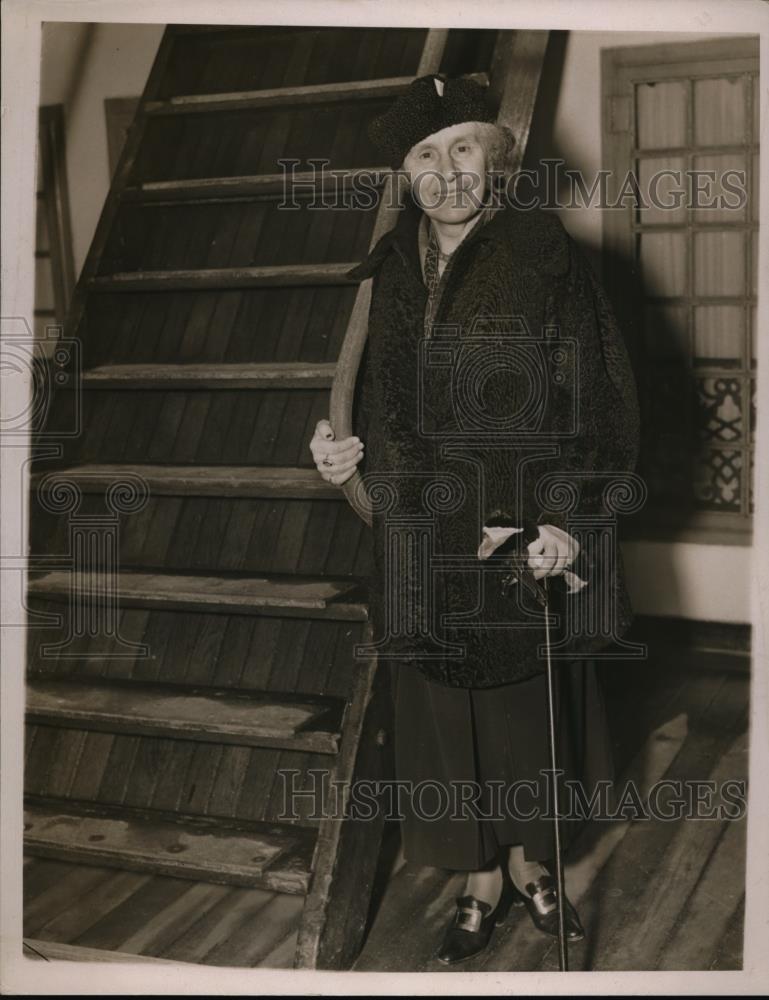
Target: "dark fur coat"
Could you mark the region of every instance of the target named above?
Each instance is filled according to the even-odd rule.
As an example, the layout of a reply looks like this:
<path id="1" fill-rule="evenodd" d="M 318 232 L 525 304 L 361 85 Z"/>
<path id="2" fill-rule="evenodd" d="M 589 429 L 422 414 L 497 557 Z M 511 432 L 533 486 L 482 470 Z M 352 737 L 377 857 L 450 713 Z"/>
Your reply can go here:
<path id="1" fill-rule="evenodd" d="M 586 260 L 554 214 L 503 207 L 469 233 L 452 256 L 442 278 L 430 327 L 425 329 L 426 288 L 422 277 L 417 234 L 421 211 L 410 201 L 396 225 L 349 275 L 359 279 L 373 276 L 368 338 L 358 389 L 355 429 L 365 444 L 366 456 L 360 468 L 374 504 L 374 569 L 370 594 L 372 621 L 380 658 L 412 662 L 430 679 L 456 687 L 486 687 L 523 679 L 545 670 L 542 610 L 519 584 L 502 593 L 503 569 L 497 559 L 482 562 L 476 557 L 484 525 L 520 526 L 525 530 L 512 538 L 509 548 L 520 553 L 537 535 L 537 525 L 549 523 L 571 532 L 582 548 L 571 568 L 589 585 L 570 594 L 564 576 L 548 578 L 552 652 L 558 659 L 592 655 L 626 631 L 633 617 L 616 539 L 616 509 L 627 497 L 621 474 L 635 469 L 640 431 L 636 387 L 625 346 L 609 305 Z"/>

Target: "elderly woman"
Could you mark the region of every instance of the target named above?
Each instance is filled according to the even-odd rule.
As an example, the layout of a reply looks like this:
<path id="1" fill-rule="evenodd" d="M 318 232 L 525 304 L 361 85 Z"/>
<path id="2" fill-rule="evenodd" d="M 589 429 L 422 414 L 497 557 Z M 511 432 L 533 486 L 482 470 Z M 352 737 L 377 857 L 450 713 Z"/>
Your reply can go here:
<path id="1" fill-rule="evenodd" d="M 340 486 L 360 468 L 375 500 L 371 613 L 380 662 L 389 661 L 394 671 L 396 777 L 413 789 L 470 788 L 476 796 L 449 810 L 406 797 L 402 826 L 404 852 L 408 862 L 464 871 L 468 876 L 436 957 L 451 964 L 481 952 L 511 905 L 525 905 L 539 930 L 556 936 L 558 902 L 553 871 L 553 825 L 546 772 L 549 765 L 543 616 L 522 583 L 503 589 L 500 550 L 516 553 L 548 590 L 549 607 L 567 631 L 554 634 L 558 767 L 589 796 L 599 780 L 609 784 L 614 773 L 602 696 L 592 655 L 626 630 L 632 617 L 618 552 L 578 543 L 556 489 L 545 488 L 554 474 L 572 488 L 577 513 L 605 517 L 601 474 L 634 468 L 639 426 L 635 386 L 621 335 L 589 267 L 555 215 L 520 209 L 505 198 L 514 137 L 497 123 L 482 89 L 474 81 L 430 75 L 417 79 L 386 113 L 372 123 L 369 134 L 407 181 L 409 192 L 395 228 L 385 235 L 351 276 L 373 279 L 367 347 L 363 365 L 355 437 L 337 440 L 327 420 L 319 422 L 310 446 L 321 476 Z M 611 633 L 573 627 L 591 619 L 597 602 L 612 609 Z M 571 941 L 585 936 L 578 915 L 567 898 L 564 921 Z M 576 817 L 561 821 L 567 847 L 580 825 Z M 514 787 L 526 795 L 497 795 Z"/>

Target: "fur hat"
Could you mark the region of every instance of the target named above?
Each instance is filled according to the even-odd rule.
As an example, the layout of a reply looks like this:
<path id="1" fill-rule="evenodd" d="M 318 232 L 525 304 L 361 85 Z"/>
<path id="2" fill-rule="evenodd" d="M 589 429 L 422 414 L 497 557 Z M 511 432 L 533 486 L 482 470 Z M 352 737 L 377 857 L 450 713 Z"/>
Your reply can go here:
<path id="1" fill-rule="evenodd" d="M 496 112 L 488 103 L 484 89 L 474 80 L 460 77 L 448 79 L 444 74 L 429 74 L 413 81 L 405 91 L 384 114 L 374 119 L 368 127 L 368 135 L 374 145 L 388 156 L 389 164 L 395 169 L 399 168 L 409 150 L 422 139 L 444 128 L 469 121 L 492 122 L 496 121 Z"/>

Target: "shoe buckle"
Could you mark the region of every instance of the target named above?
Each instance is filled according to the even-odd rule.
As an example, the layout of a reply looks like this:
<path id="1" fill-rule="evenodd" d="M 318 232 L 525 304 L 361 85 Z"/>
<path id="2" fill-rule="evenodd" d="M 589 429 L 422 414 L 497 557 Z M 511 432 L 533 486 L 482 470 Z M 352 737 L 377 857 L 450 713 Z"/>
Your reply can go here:
<path id="1" fill-rule="evenodd" d="M 481 910 L 477 908 L 460 908 L 457 913 L 456 918 L 456 926 L 460 929 L 472 932 L 477 932 L 480 928 L 483 917 Z"/>
<path id="2" fill-rule="evenodd" d="M 544 916 L 558 909 L 557 897 L 555 890 L 551 887 L 544 887 L 539 889 L 531 895 L 531 899 L 539 913 Z"/>

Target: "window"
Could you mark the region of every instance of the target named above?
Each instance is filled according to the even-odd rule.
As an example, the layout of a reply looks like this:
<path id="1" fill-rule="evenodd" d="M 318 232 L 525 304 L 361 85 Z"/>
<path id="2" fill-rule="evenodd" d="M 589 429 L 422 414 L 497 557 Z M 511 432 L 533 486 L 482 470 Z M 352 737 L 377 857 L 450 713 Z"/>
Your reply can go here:
<path id="1" fill-rule="evenodd" d="M 742 38 L 604 50 L 602 67 L 604 166 L 609 170 L 608 199 L 610 205 L 635 183 L 635 195 L 604 212 L 605 282 L 627 333 L 639 383 L 643 425 L 640 472 L 649 487 L 649 501 L 629 527 L 636 538 L 667 537 L 693 541 L 749 543 L 751 527 L 756 332 L 759 126 L 758 38 Z"/>

